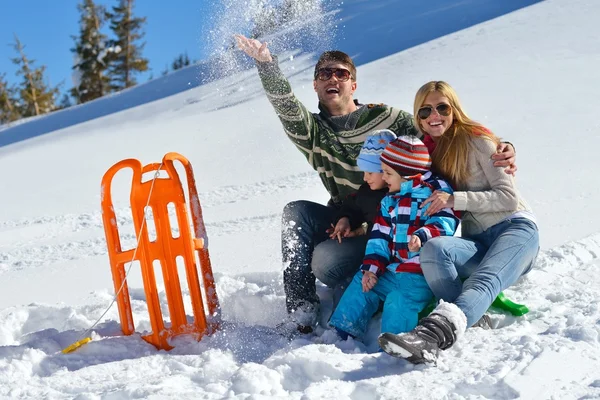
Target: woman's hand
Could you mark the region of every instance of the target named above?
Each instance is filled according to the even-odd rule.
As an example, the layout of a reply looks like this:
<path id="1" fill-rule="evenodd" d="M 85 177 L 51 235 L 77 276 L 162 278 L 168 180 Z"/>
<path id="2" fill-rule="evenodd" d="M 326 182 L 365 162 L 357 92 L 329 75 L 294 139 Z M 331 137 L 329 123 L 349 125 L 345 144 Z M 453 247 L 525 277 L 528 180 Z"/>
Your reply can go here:
<path id="1" fill-rule="evenodd" d="M 516 154 L 513 146 L 509 143 L 500 143 L 497 148 L 497 153 L 492 155 L 492 159 L 494 162 L 494 166 L 499 167 L 508 167 L 504 169 L 506 173 L 514 176 L 517 170 L 516 161 Z"/>
<path id="2" fill-rule="evenodd" d="M 430 216 L 437 213 L 444 208 L 454 208 L 454 196 L 446 192 L 437 190 L 431 194 L 432 195 L 423 202 L 420 207 L 423 208 L 425 205 L 430 204 L 429 208 L 425 211 L 425 215 Z"/>
<path id="3" fill-rule="evenodd" d="M 421 239 L 417 236 L 415 235 L 411 235 L 411 237 L 408 243 L 408 247 L 409 251 L 413 252 L 417 252 L 421 249 L 422 245 Z"/>
<path id="4" fill-rule="evenodd" d="M 365 271 L 362 280 L 362 289 L 364 293 L 368 292 L 377 284 L 378 280 L 377 276 L 372 272 L 368 271 Z"/>
<path id="5" fill-rule="evenodd" d="M 262 43 L 255 39 L 251 39 L 239 34 L 234 35 L 234 36 L 237 43 L 237 47 L 244 52 L 249 56 L 260 62 L 272 62 L 273 60 L 269 50 L 267 47 L 267 42 Z"/>

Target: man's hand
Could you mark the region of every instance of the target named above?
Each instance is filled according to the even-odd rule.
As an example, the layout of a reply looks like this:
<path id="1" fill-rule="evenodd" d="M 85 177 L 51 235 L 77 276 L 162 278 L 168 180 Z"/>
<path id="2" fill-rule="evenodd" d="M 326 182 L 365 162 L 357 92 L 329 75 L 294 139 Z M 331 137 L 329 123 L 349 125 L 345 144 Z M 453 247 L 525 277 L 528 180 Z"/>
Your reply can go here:
<path id="1" fill-rule="evenodd" d="M 378 280 L 377 276 L 372 272 L 368 271 L 365 271 L 362 280 L 362 289 L 364 293 L 368 292 L 377 284 Z"/>
<path id="2" fill-rule="evenodd" d="M 350 222 L 348 217 L 344 217 L 339 219 L 336 225 L 329 229 L 327 231 L 329 234 L 330 239 L 337 239 L 340 244 L 343 237 L 347 237 L 352 233 L 351 229 Z M 356 236 L 355 234 L 351 236 Z"/>
<path id="3" fill-rule="evenodd" d="M 411 235 L 411 237 L 408 243 L 408 247 L 409 251 L 414 252 L 415 252 L 419 251 L 422 246 L 422 243 L 419 237 L 415 235 Z"/>
<path id="4" fill-rule="evenodd" d="M 505 170 L 506 173 L 514 176 L 517 170 L 516 161 L 516 156 L 514 148 L 510 143 L 500 143 L 497 148 L 497 153 L 492 155 L 492 160 L 494 160 L 494 166 L 499 167 L 506 167 Z"/>
<path id="5" fill-rule="evenodd" d="M 446 192 L 442 191 L 436 190 L 421 204 L 420 208 L 422 208 L 427 204 L 431 203 L 429 207 L 425 212 L 425 215 L 430 216 L 437 213 L 444 208 L 450 208 L 454 207 L 454 196 Z"/>
<path id="6" fill-rule="evenodd" d="M 347 234 L 344 236 L 347 238 L 355 237 L 360 236 L 368 234 L 367 233 L 363 227 L 360 227 L 353 230 L 352 230 Z"/>
<path id="7" fill-rule="evenodd" d="M 269 49 L 267 47 L 267 42 L 262 43 L 255 39 L 251 39 L 239 34 L 234 35 L 238 48 L 243 51 L 249 56 L 260 62 L 273 62 Z"/>

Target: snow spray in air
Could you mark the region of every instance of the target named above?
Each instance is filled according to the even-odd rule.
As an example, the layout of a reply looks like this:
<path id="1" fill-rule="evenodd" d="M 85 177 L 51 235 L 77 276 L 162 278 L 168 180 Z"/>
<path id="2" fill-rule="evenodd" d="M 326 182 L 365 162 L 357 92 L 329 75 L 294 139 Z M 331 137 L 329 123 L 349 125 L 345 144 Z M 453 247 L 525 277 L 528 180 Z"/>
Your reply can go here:
<path id="1" fill-rule="evenodd" d="M 249 68 L 255 63 L 236 48 L 233 34 L 240 33 L 267 43 L 272 54 L 288 57 L 301 53 L 313 53 L 317 55 L 326 50 L 330 50 L 335 36 L 335 13 L 329 0 L 247 0 L 242 2 L 238 0 L 213 0 L 209 26 L 203 36 L 203 43 L 210 48 L 211 67 L 209 72 L 211 80 L 218 79 Z"/>

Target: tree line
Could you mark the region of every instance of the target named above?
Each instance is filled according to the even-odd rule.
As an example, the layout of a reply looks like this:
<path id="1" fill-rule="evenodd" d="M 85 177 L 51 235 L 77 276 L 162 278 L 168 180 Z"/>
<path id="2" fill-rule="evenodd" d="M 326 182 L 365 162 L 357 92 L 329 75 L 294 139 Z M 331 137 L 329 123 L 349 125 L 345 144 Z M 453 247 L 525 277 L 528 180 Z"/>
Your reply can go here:
<path id="1" fill-rule="evenodd" d="M 21 79 L 17 85 L 9 84 L 5 73 L 0 73 L 0 124 L 17 120 L 21 118 L 40 115 L 71 105 L 71 97 L 78 105 L 138 84 L 135 76 L 149 69 L 149 62 L 142 54 L 145 45 L 142 41 L 144 34 L 143 28 L 147 18 L 134 16 L 134 0 L 121 0 L 109 10 L 104 6 L 95 4 L 94 0 L 81 0 L 77 7 L 80 15 L 79 24 L 79 34 L 71 36 L 75 43 L 71 51 L 74 55 L 74 84 L 63 97 L 61 101 L 58 100 L 61 85 L 51 86 L 47 83 L 46 66 L 35 67 L 35 60 L 28 58 L 24 46 L 15 33 L 13 46 L 16 56 L 10 60 L 17 65 L 17 74 Z M 173 62 L 171 66 L 174 70 L 190 65 L 189 57 L 185 54 L 180 54 Z M 108 24 L 111 35 L 105 34 L 105 28 Z M 168 73 L 168 66 L 163 74 Z"/>

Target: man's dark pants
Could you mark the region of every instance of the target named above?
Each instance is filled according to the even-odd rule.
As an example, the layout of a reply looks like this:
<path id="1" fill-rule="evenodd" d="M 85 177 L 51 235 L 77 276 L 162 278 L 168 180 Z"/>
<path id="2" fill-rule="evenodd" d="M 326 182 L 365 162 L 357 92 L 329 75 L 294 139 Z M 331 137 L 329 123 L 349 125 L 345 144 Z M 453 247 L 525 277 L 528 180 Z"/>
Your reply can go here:
<path id="1" fill-rule="evenodd" d="M 304 303 L 318 304 L 319 300 L 316 290 L 315 277 L 330 288 L 338 288 L 348 283 L 352 278 L 359 268 L 362 262 L 368 236 L 364 235 L 357 237 L 343 239 L 341 244 L 337 239 L 330 239 L 326 231 L 331 226 L 338 211 L 336 208 L 308 201 L 294 201 L 285 206 L 282 219 L 282 254 L 284 263 L 288 264 L 284 271 L 284 287 L 286 295 L 286 306 L 289 313 L 293 312 Z"/>

